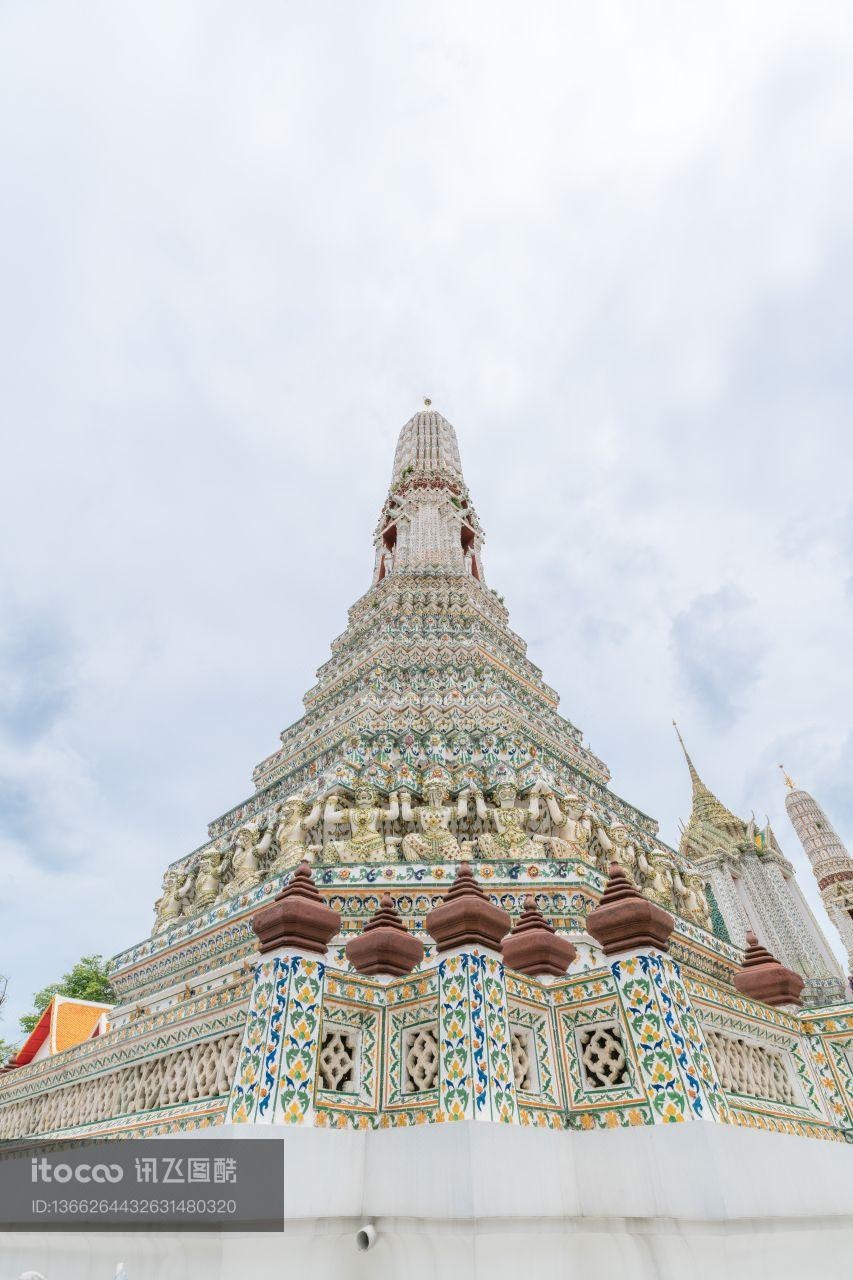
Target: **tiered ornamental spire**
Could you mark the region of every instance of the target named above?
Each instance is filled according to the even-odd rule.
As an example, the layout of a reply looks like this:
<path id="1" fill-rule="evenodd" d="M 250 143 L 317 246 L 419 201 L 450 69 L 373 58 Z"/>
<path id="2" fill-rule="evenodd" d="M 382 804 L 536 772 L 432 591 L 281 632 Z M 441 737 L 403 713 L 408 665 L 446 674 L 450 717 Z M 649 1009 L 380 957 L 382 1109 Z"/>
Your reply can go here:
<path id="1" fill-rule="evenodd" d="M 721 849 L 732 859 L 752 838 L 745 824 L 716 801 L 688 760 L 694 787 L 694 813 L 680 854 L 660 841 L 656 822 L 610 790 L 608 768 L 585 745 L 580 731 L 558 712 L 559 698 L 528 657 L 523 640 L 510 628 L 503 599 L 486 585 L 483 563 L 483 532 L 464 478 L 455 430 L 428 402 L 400 430 L 388 493 L 374 535 L 372 578 L 366 592 L 349 610 L 348 622 L 304 700 L 305 714 L 281 734 L 280 747 L 254 769 L 255 794 L 211 823 L 205 845 L 168 867 L 157 909 L 155 936 L 225 918 L 277 888 L 302 860 L 349 884 L 413 875 L 468 860 L 514 884 L 547 878 L 566 918 L 577 917 L 581 901 L 564 892 L 569 865 L 606 873 L 612 861 L 664 908 L 705 931 L 716 923 L 703 885 L 704 863 Z M 719 933 L 727 941 L 725 921 L 734 920 L 731 940 L 742 943 L 747 921 L 720 902 Z M 805 974 L 823 973 L 816 943 L 800 962 Z M 790 953 L 765 929 L 767 945 L 790 962 Z M 787 933 L 797 933 L 799 914 L 789 903 Z"/>
<path id="2" fill-rule="evenodd" d="M 486 754 L 502 752 L 497 740 L 520 732 L 534 750 L 523 759 L 517 747 L 512 772 L 535 760 L 573 789 L 605 788 L 610 776 L 604 764 L 584 747 L 580 731 L 557 713 L 558 696 L 527 657 L 525 643 L 509 628 L 507 611 L 498 595 L 486 587 L 482 559 L 483 533 L 463 477 L 454 428 L 438 413 L 426 408 L 404 425 L 397 446 L 391 484 L 374 536 L 374 569 L 371 589 L 350 609 L 348 628 L 332 645 L 332 657 L 318 671 L 318 682 L 305 697 L 306 715 L 281 735 L 282 747 L 258 766 L 252 775 L 258 792 L 268 799 L 271 787 L 283 781 L 286 789 L 339 779 L 344 784 L 379 752 L 379 764 L 394 763 L 398 754 L 418 771 L 407 776 L 414 784 L 426 763 L 445 766 L 451 784 L 484 744 L 471 738 L 472 733 L 486 739 Z M 250 802 L 212 825 L 210 835 L 217 836 L 254 808 Z M 631 807 L 623 815 L 654 834 L 657 825 Z"/>
<path id="3" fill-rule="evenodd" d="M 847 973 L 853 976 L 853 860 L 822 808 L 809 792 L 798 788 L 780 765 L 787 785 L 786 810 L 806 854 L 811 862 L 824 905 L 830 918 L 838 930 L 848 958 Z"/>
<path id="4" fill-rule="evenodd" d="M 727 934 L 736 945 L 745 946 L 748 931 L 754 931 L 763 945 L 789 967 L 802 974 L 808 984 L 808 997 L 818 1002 L 843 996 L 842 977 L 834 956 L 797 883 L 793 866 L 785 857 L 768 822 L 762 830 L 758 828 L 753 817 L 746 821 L 733 814 L 703 782 L 692 760 L 676 724 L 676 730 L 687 764 L 692 786 L 692 806 L 689 820 L 682 832 L 679 850 L 683 857 L 701 870 L 713 906 L 719 911 Z"/>

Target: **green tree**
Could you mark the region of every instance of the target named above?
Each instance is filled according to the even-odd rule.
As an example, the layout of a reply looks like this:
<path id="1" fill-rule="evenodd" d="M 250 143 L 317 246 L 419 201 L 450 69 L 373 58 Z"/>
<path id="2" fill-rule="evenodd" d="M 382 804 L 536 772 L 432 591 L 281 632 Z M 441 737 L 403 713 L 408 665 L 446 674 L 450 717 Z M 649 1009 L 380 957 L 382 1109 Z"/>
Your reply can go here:
<path id="1" fill-rule="evenodd" d="M 108 977 L 106 961 L 99 955 L 89 955 L 81 958 L 59 982 L 51 984 L 34 995 L 34 1013 L 21 1016 L 20 1023 L 23 1030 L 28 1033 L 33 1030 L 39 1018 L 55 994 L 108 1004 L 115 1002 L 116 996 Z"/>
<path id="2" fill-rule="evenodd" d="M 18 1049 L 19 1045 L 0 1037 L 0 1066 L 6 1063 Z"/>

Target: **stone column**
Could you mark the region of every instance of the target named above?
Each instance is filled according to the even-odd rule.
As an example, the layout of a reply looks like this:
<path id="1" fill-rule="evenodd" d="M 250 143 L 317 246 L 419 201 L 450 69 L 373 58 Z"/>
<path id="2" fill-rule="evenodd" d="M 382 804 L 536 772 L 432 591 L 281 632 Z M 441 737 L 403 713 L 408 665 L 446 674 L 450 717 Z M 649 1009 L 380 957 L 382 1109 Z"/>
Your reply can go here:
<path id="1" fill-rule="evenodd" d="M 461 863 L 454 883 L 443 903 L 428 914 L 425 928 L 436 941 L 439 1003 L 439 1118 L 446 1120 L 467 1119 L 519 1123 L 519 1117 L 511 1050 L 504 969 L 499 948 L 511 924 L 509 915 L 489 901 L 474 878 L 469 863 Z"/>
<path id="2" fill-rule="evenodd" d="M 699 866 L 700 872 L 708 877 L 716 901 L 733 945 L 743 947 L 746 931 L 750 926 L 745 914 L 744 908 L 735 888 L 729 866 L 721 859 Z"/>
<path id="3" fill-rule="evenodd" d="M 251 923 L 261 943 L 245 1028 L 225 1118 L 226 1123 L 273 1124 L 310 1124 L 313 1120 L 315 1083 L 320 1049 L 319 1036 L 327 944 L 340 928 L 340 917 L 324 903 L 312 880 L 308 862 L 302 862 L 274 901 L 256 913 Z"/>
<path id="4" fill-rule="evenodd" d="M 624 1018 L 624 1025 L 639 1062 L 641 1080 L 656 1123 L 676 1123 L 690 1120 L 727 1121 L 730 1117 L 727 1103 L 695 1012 L 683 984 L 679 965 L 666 954 L 674 923 L 673 916 L 638 893 L 619 864 L 614 861 L 601 903 L 587 918 L 587 930 L 599 941 L 609 961 Z"/>
<path id="5" fill-rule="evenodd" d="M 255 968 L 255 976 L 242 1043 L 225 1119 L 226 1123 L 273 1124 L 311 1124 L 313 1117 L 313 1100 L 319 1050 L 320 1015 L 325 966 L 320 958 L 301 955 L 290 949 L 282 948 L 261 957 Z"/>

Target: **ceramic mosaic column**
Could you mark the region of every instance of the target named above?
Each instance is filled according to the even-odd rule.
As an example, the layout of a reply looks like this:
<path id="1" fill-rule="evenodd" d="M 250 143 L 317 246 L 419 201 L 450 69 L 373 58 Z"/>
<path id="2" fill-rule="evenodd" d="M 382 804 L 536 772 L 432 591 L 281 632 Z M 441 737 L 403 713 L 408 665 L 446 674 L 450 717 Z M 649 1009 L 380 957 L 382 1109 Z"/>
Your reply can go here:
<path id="1" fill-rule="evenodd" d="M 324 959 L 328 943 L 340 927 L 340 917 L 326 905 L 313 883 L 308 863 L 303 861 L 275 900 L 256 914 L 251 923 L 259 939 L 261 956 L 254 972 L 254 981 L 237 1068 L 226 1114 L 226 1122 L 260 1124 L 311 1124 L 319 1053 L 320 1020 L 325 970 Z"/>
<path id="2" fill-rule="evenodd" d="M 498 955 L 490 950 L 474 948 L 444 956 L 438 963 L 439 1019 L 439 1116 L 446 1120 L 469 1119 L 519 1123 L 519 1117 L 512 1061 L 503 963 Z"/>
<path id="3" fill-rule="evenodd" d="M 455 882 L 443 903 L 427 915 L 426 927 L 437 943 L 439 1012 L 439 1117 L 446 1120 L 469 1119 L 519 1123 L 519 1117 L 512 1060 L 504 968 L 498 949 L 512 922 L 508 914 L 489 902 L 477 883 L 468 863 L 461 863 Z"/>
<path id="4" fill-rule="evenodd" d="M 226 1123 L 275 1124 L 302 1124 L 311 1122 L 319 1049 L 318 1043 L 325 964 L 317 958 L 282 951 L 264 956 L 257 965 L 244 1034 L 226 1116 Z"/>
<path id="5" fill-rule="evenodd" d="M 640 1068 L 642 1082 L 656 1122 L 675 1123 L 694 1119 L 725 1122 L 730 1119 L 727 1103 L 697 1018 L 683 984 L 678 964 L 664 953 L 648 950 L 613 959 L 610 966 L 615 981 L 627 1028 Z"/>
<path id="6" fill-rule="evenodd" d="M 644 1089 L 656 1123 L 676 1123 L 690 1120 L 729 1121 L 727 1103 L 698 1021 L 682 981 L 678 964 L 665 954 L 675 922 L 669 913 L 639 893 L 619 864 L 614 862 L 599 906 L 587 918 L 587 929 L 599 942 L 608 957 L 624 1017 L 624 1024 L 634 1049 Z"/>

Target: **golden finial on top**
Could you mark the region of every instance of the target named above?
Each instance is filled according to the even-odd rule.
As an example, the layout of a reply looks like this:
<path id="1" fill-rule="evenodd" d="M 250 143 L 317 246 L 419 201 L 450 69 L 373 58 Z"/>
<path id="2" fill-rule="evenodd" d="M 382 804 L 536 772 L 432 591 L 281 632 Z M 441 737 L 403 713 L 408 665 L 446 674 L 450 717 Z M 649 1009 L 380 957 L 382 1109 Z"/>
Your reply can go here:
<path id="1" fill-rule="evenodd" d="M 425 396 L 423 400 L 424 405 L 428 408 L 431 406 L 432 402 L 431 398 Z"/>
<path id="2" fill-rule="evenodd" d="M 784 779 L 787 786 L 790 790 L 795 790 L 795 784 L 791 777 L 785 770 L 784 766 L 780 763 L 779 767 L 783 774 Z"/>

